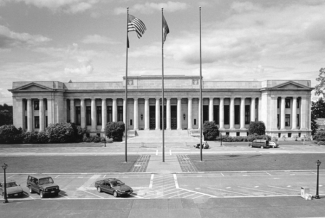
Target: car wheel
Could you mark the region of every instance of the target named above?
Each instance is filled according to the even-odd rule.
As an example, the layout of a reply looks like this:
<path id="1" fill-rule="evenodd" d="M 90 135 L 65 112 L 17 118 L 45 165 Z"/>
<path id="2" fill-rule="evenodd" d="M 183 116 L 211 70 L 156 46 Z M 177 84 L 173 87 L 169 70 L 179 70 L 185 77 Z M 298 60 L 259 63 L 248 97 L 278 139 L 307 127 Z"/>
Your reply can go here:
<path id="1" fill-rule="evenodd" d="M 97 187 L 97 190 L 99 193 L 102 192 L 101 188 L 99 187 Z"/>
<path id="2" fill-rule="evenodd" d="M 118 197 L 118 194 L 115 190 L 113 194 L 115 196 L 113 197 Z"/>
<path id="3" fill-rule="evenodd" d="M 44 196 L 43 191 L 40 191 L 40 197 L 43 198 Z"/>
<path id="4" fill-rule="evenodd" d="M 33 191 L 31 187 L 29 187 L 29 192 L 32 193 L 33 193 Z"/>

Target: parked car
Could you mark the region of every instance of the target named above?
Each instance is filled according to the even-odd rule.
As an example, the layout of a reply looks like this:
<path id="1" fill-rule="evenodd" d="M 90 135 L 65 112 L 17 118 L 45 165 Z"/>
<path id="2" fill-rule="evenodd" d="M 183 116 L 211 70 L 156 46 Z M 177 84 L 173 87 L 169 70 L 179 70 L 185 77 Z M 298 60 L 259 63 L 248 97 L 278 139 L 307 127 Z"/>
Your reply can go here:
<path id="1" fill-rule="evenodd" d="M 249 146 L 252 147 L 264 148 L 268 148 L 269 146 L 269 142 L 268 140 L 256 139 L 254 140 L 252 141 L 254 142 L 249 143 Z"/>
<path id="2" fill-rule="evenodd" d="M 48 194 L 53 194 L 51 195 L 57 196 L 60 191 L 59 186 L 55 184 L 53 179 L 49 176 L 43 176 L 45 175 L 39 176 L 34 176 L 29 175 L 27 179 L 27 187 L 29 188 L 29 192 L 31 193 L 35 192 L 39 194 L 41 198 Z"/>
<path id="3" fill-rule="evenodd" d="M 105 192 L 111 194 L 113 194 L 114 197 L 118 197 L 124 195 L 130 195 L 133 193 L 133 189 L 132 188 L 121 181 L 115 178 L 106 178 L 108 179 L 99 180 L 95 182 L 95 186 L 98 192 Z"/>
<path id="4" fill-rule="evenodd" d="M 21 186 L 17 184 L 14 180 L 10 180 L 6 182 L 6 187 L 7 197 L 22 197 L 24 194 L 24 192 Z M 4 195 L 4 184 L 2 181 L 0 184 L 0 192 L 3 197 Z"/>
<path id="5" fill-rule="evenodd" d="M 277 142 L 273 141 L 269 141 L 269 146 L 274 148 L 278 148 L 279 146 L 279 144 Z"/>

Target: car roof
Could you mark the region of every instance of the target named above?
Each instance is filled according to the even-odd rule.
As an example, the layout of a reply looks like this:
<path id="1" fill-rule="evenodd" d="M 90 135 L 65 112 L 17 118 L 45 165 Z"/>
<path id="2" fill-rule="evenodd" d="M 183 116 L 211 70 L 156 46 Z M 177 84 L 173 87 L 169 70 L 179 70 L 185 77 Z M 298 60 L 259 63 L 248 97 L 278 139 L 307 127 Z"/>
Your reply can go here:
<path id="1" fill-rule="evenodd" d="M 98 182 L 101 181 L 113 182 L 114 181 L 121 181 L 119 179 L 113 178 L 104 178 L 106 179 L 98 180 Z"/>
<path id="2" fill-rule="evenodd" d="M 51 176 L 47 175 L 30 175 L 28 176 L 33 177 L 37 179 L 46 178 L 47 178 L 51 177 L 52 178 Z"/>

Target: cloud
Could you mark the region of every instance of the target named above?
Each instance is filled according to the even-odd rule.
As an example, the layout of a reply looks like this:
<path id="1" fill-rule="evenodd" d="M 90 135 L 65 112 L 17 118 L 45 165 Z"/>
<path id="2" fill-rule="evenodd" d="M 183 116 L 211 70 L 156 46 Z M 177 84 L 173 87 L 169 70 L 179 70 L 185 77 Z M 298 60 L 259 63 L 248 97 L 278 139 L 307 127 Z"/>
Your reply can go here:
<path id="1" fill-rule="evenodd" d="M 188 4 L 180 2 L 175 2 L 169 1 L 165 3 L 157 3 L 147 2 L 143 4 L 136 4 L 132 7 L 129 9 L 133 12 L 138 12 L 144 14 L 151 14 L 155 12 L 156 11 L 161 11 L 161 8 L 164 8 L 164 11 L 169 12 L 173 12 L 178 11 L 185 10 L 189 7 Z M 114 13 L 117 14 L 125 14 L 127 9 L 119 7 L 114 9 Z"/>
<path id="2" fill-rule="evenodd" d="M 83 12 L 90 9 L 91 8 L 101 0 L 15 0 L 9 1 L 11 0 L 2 0 L 2 5 L 6 2 L 10 2 L 14 1 L 18 3 L 22 2 L 26 4 L 27 5 L 31 5 L 35 6 L 39 8 L 47 8 L 55 12 L 58 11 L 62 11 L 68 13 L 76 13 Z M 1 6 L 1 2 L 0 0 L 0 4 Z"/>
<path id="3" fill-rule="evenodd" d="M 26 33 L 19 33 L 12 31 L 7 27 L 0 25 L 0 48 L 6 48 L 24 46 L 34 46 L 38 45 L 51 41 L 51 39 L 44 36 L 38 35 L 33 35 Z"/>
<path id="4" fill-rule="evenodd" d="M 78 62 L 79 62 L 81 66 L 76 68 L 70 68 L 66 67 L 64 70 L 65 73 L 69 74 L 86 75 L 91 74 L 93 72 L 94 68 L 92 65 L 91 60 L 89 59 L 79 59 Z"/>
<path id="5" fill-rule="evenodd" d="M 98 35 L 96 34 L 92 35 L 89 35 L 84 38 L 81 42 L 87 44 L 116 44 L 119 42 L 114 41 L 111 39 L 107 37 Z"/>
<path id="6" fill-rule="evenodd" d="M 233 10 L 239 13 L 244 12 L 252 11 L 256 11 L 260 10 L 260 7 L 259 7 L 251 2 L 233 2 L 230 7 Z"/>

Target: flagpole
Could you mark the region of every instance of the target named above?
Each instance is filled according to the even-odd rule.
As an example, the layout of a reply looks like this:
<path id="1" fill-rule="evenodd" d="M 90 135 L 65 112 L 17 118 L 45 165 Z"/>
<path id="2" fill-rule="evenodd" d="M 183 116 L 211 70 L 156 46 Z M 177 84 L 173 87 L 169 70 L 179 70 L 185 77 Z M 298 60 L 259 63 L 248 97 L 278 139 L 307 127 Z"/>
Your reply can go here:
<path id="1" fill-rule="evenodd" d="M 162 10 L 162 162 L 165 162 L 165 149 L 164 132 L 164 116 L 165 118 L 164 111 L 164 30 L 163 13 L 163 7 Z"/>
<path id="2" fill-rule="evenodd" d="M 203 161 L 202 146 L 203 148 L 202 141 L 203 123 L 203 107 L 202 90 L 202 58 L 201 41 L 201 7 L 199 7 L 199 12 L 200 30 L 200 160 Z"/>
<path id="3" fill-rule="evenodd" d="M 125 83 L 125 122 L 124 120 L 125 126 L 125 162 L 127 162 L 127 122 L 128 124 L 127 119 L 127 91 L 128 79 L 127 81 L 128 75 L 128 21 L 129 13 L 129 9 L 127 6 L 127 21 L 126 30 L 127 34 L 126 41 L 126 66 Z"/>

